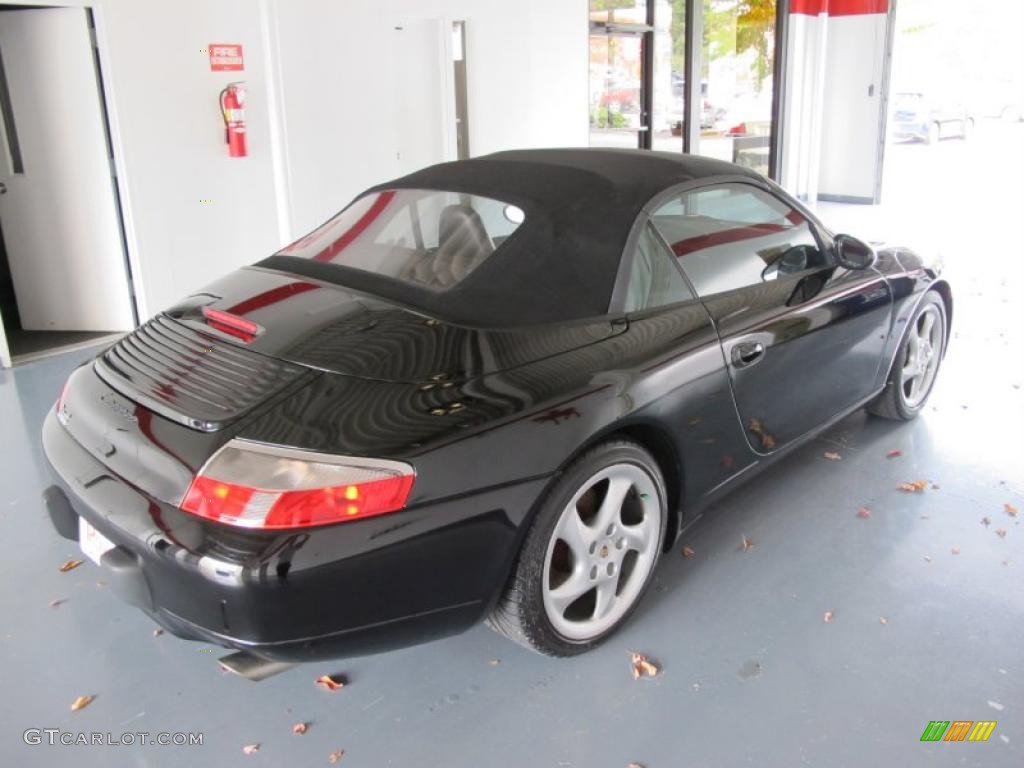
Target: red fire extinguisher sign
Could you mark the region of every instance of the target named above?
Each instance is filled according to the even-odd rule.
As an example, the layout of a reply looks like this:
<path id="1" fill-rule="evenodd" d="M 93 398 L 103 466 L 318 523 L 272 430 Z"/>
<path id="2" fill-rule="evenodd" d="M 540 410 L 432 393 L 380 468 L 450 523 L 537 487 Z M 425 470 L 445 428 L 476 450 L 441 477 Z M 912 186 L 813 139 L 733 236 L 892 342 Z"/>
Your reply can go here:
<path id="1" fill-rule="evenodd" d="M 246 132 L 246 127 L 244 111 L 245 95 L 245 87 L 243 82 L 234 82 L 227 85 L 220 93 L 219 102 L 225 129 L 225 140 L 228 146 L 228 153 L 230 157 L 247 157 Z"/>
<path id="2" fill-rule="evenodd" d="M 209 43 L 208 49 L 211 71 L 242 71 L 244 67 L 243 50 L 241 44 Z"/>

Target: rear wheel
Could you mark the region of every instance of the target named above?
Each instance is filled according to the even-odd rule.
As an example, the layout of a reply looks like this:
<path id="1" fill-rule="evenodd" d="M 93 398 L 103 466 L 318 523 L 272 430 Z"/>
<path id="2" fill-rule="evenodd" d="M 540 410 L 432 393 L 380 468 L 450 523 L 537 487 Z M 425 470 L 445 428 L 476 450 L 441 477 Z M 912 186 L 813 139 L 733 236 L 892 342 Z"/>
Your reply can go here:
<path id="1" fill-rule="evenodd" d="M 579 654 L 599 644 L 625 622 L 645 592 L 659 557 L 667 516 L 666 494 L 660 470 L 649 452 L 629 441 L 611 441 L 595 447 L 574 461 L 546 496 L 528 532 L 509 585 L 487 623 L 493 629 L 523 645 L 547 655 L 566 656 Z"/>
<path id="2" fill-rule="evenodd" d="M 885 389 L 868 407 L 869 412 L 882 417 L 897 420 L 911 420 L 922 410 L 933 388 L 944 352 L 946 319 L 945 306 L 941 298 L 934 292 L 929 292 L 921 301 L 915 312 L 909 328 L 894 361 Z"/>

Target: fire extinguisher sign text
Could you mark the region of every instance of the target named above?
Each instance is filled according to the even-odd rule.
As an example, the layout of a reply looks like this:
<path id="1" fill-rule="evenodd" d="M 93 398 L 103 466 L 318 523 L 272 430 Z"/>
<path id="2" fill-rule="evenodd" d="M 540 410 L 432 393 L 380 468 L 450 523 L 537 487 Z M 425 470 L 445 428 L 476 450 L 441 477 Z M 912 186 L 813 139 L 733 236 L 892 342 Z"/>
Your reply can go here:
<path id="1" fill-rule="evenodd" d="M 208 48 L 211 71 L 242 71 L 244 68 L 242 44 L 209 43 Z"/>

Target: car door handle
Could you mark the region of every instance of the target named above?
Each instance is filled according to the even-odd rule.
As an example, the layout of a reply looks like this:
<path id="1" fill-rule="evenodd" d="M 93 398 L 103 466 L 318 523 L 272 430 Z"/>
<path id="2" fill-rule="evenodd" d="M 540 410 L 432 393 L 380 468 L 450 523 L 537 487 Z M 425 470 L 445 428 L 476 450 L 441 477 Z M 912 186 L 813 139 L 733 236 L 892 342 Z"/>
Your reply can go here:
<path id="1" fill-rule="evenodd" d="M 742 342 L 733 347 L 731 353 L 732 364 L 737 368 L 748 367 L 756 363 L 761 360 L 765 352 L 765 346 L 760 342 Z"/>

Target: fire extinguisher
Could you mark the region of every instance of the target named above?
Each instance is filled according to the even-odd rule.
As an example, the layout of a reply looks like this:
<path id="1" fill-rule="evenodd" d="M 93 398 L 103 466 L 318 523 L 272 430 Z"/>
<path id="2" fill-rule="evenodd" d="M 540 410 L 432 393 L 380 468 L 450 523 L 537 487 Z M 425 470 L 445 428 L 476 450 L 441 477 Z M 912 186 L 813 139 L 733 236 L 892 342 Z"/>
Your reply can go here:
<path id="1" fill-rule="evenodd" d="M 243 82 L 234 82 L 229 84 L 220 92 L 219 99 L 220 107 L 225 127 L 225 137 L 230 157 L 247 157 L 246 136 L 246 128 L 244 112 L 245 92 L 245 86 Z"/>

